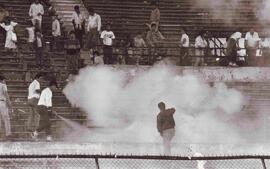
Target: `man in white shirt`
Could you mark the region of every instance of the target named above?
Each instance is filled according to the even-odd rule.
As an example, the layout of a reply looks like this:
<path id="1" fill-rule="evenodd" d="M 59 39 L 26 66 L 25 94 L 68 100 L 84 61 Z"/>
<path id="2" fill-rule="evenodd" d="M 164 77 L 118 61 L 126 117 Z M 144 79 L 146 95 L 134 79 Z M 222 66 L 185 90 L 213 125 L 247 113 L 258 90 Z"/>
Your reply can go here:
<path id="1" fill-rule="evenodd" d="M 188 56 L 189 44 L 189 38 L 187 34 L 186 35 L 186 31 L 183 27 L 180 32 L 180 36 L 181 36 L 179 45 L 180 49 L 180 58 L 179 65 L 184 66 L 188 65 L 187 64 L 186 61 Z"/>
<path id="2" fill-rule="evenodd" d="M 52 17 L 52 21 L 53 19 L 52 26 L 52 38 L 51 47 L 50 45 L 51 49 L 49 50 L 53 51 L 54 46 L 55 47 L 57 51 L 58 50 L 60 49 L 60 45 L 59 43 L 61 42 L 59 42 L 61 35 L 61 28 L 60 23 L 56 15 L 55 15 L 53 16 Z"/>
<path id="3" fill-rule="evenodd" d="M 52 140 L 51 133 L 51 125 L 50 118 L 52 114 L 52 91 L 54 91 L 56 89 L 57 85 L 56 81 L 50 81 L 48 87 L 43 90 L 42 90 L 39 101 L 38 102 L 38 111 L 40 116 L 39 127 L 31 134 L 32 138 L 36 139 L 38 135 L 38 132 L 45 131 L 45 132 L 47 136 L 47 141 L 51 141 Z"/>
<path id="4" fill-rule="evenodd" d="M 4 122 L 5 130 L 5 134 L 7 138 L 10 138 L 11 136 L 11 132 L 10 117 L 10 113 L 12 113 L 11 101 L 10 100 L 7 89 L 7 86 L 5 82 L 5 77 L 1 75 L 0 76 L 0 112 L 1 118 L 0 123 L 1 125 L 1 121 Z"/>
<path id="5" fill-rule="evenodd" d="M 74 7 L 74 11 L 72 15 L 72 22 L 73 24 L 76 37 L 76 39 L 78 39 L 80 43 L 81 48 L 83 48 L 83 37 L 85 22 L 84 16 L 82 15 L 80 11 L 80 7 L 77 5 L 75 6 Z"/>
<path id="6" fill-rule="evenodd" d="M 35 77 L 31 84 L 29 85 L 28 90 L 28 104 L 30 107 L 30 113 L 27 122 L 27 129 L 28 131 L 32 131 L 36 129 L 38 127 L 39 119 L 39 115 L 37 111 L 37 105 L 40 95 L 40 81 L 42 76 L 39 72 Z"/>
<path id="7" fill-rule="evenodd" d="M 41 27 L 42 23 L 42 15 L 44 15 L 44 10 L 43 5 L 38 1 L 40 0 L 34 0 L 36 1 L 32 4 L 31 5 L 29 11 L 29 16 L 31 17 L 33 25 L 36 26 L 37 26 L 39 27 L 37 28 L 41 30 L 42 26 Z"/>
<path id="8" fill-rule="evenodd" d="M 195 66 L 202 66 L 206 65 L 204 61 L 205 56 L 206 54 L 206 50 L 208 46 L 208 41 L 206 40 L 207 32 L 203 30 L 202 30 L 196 38 L 195 41 L 195 53 L 196 59 L 194 67 Z"/>
<path id="9" fill-rule="evenodd" d="M 89 8 L 89 16 L 87 28 L 88 40 L 88 46 L 90 49 L 94 49 L 98 43 L 99 36 L 101 29 L 101 18 L 99 14 L 95 13 L 93 8 Z"/>
<path id="10" fill-rule="evenodd" d="M 111 26 L 109 23 L 106 25 L 106 29 L 101 33 L 101 38 L 103 42 L 103 50 L 104 60 L 104 64 L 113 64 L 114 60 L 113 59 L 113 49 L 112 44 L 113 46 L 113 40 L 115 39 L 115 35 L 114 34 L 111 30 Z"/>
<path id="11" fill-rule="evenodd" d="M 249 32 L 246 33 L 245 38 L 245 47 L 247 52 L 248 60 L 248 64 L 251 66 L 256 66 L 256 51 L 259 46 L 259 42 L 260 40 L 259 36 L 257 32 L 256 33 L 252 27 Z"/>

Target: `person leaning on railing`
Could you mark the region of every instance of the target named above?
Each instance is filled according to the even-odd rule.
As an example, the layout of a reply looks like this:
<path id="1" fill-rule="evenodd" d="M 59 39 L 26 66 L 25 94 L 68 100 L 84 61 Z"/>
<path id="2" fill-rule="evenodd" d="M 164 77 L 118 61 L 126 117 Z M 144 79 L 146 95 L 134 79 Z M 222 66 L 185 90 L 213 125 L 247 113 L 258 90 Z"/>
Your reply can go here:
<path id="1" fill-rule="evenodd" d="M 207 33 L 205 30 L 201 30 L 195 40 L 195 54 L 196 58 L 194 66 L 203 66 L 207 65 L 205 64 L 205 60 L 206 50 L 208 46 L 208 43 L 206 39 Z"/>
<path id="2" fill-rule="evenodd" d="M 157 58 L 156 58 L 159 53 L 157 52 L 160 52 L 156 49 L 162 50 L 163 46 L 161 42 L 164 40 L 165 40 L 165 38 L 161 33 L 160 31 L 156 30 L 157 25 L 154 23 L 152 23 L 151 26 L 151 31 L 150 29 L 147 33 L 147 37 L 146 38 L 148 46 L 150 51 L 149 51 L 151 59 L 149 60 L 152 60 L 154 63 Z"/>
<path id="3" fill-rule="evenodd" d="M 229 66 L 237 66 L 236 61 L 237 56 L 237 52 L 239 48 L 239 40 L 242 36 L 242 33 L 238 32 L 234 32 L 236 33 L 233 33 L 230 37 L 227 42 L 227 46 L 226 55 L 229 62 Z"/>

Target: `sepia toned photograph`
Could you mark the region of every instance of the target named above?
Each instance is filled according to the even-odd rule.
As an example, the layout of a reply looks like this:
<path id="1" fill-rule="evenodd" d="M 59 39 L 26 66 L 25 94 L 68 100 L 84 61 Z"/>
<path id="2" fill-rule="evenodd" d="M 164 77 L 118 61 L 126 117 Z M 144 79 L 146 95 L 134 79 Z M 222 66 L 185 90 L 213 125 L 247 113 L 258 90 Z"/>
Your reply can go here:
<path id="1" fill-rule="evenodd" d="M 0 169 L 270 169 L 270 0 L 0 0 Z"/>

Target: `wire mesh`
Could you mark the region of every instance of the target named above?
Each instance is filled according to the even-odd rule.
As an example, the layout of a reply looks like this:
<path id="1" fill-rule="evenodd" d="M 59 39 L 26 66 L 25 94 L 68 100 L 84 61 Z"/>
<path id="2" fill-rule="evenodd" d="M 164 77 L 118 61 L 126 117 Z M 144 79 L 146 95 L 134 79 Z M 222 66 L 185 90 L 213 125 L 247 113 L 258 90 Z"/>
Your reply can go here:
<path id="1" fill-rule="evenodd" d="M 270 165 L 270 160 L 265 160 L 265 164 L 266 168 L 264 168 L 263 161 L 261 157 L 255 158 L 251 158 L 235 159 L 223 157 L 212 159 L 213 158 L 191 159 L 178 159 L 167 157 L 149 158 L 149 156 L 143 156 L 139 158 L 127 157 L 121 156 L 125 158 L 101 157 L 97 156 L 85 157 L 82 156 L 82 158 L 64 157 L 66 158 L 42 158 L 38 157 L 24 158 L 14 158 L 10 157 L 6 158 L 0 157 L 0 169 L 267 169 Z"/>

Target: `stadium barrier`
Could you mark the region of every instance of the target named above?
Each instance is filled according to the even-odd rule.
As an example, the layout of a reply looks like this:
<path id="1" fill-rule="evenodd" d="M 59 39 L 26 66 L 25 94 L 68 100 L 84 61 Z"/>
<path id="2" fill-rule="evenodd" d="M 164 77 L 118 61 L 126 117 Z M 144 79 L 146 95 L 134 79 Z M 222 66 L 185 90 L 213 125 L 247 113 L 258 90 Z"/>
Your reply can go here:
<path id="1" fill-rule="evenodd" d="M 23 169 L 32 169 L 30 168 L 39 169 L 67 169 L 71 168 L 82 169 L 168 169 L 177 169 L 181 168 L 192 169 L 260 169 L 266 169 L 270 167 L 270 156 L 251 156 L 247 155 L 243 156 L 194 156 L 190 157 L 172 156 L 151 156 L 145 155 L 141 156 L 127 155 L 115 155 L 112 154 L 108 155 L 0 155 L 0 168 L 10 168 L 14 169 L 18 168 Z"/>

